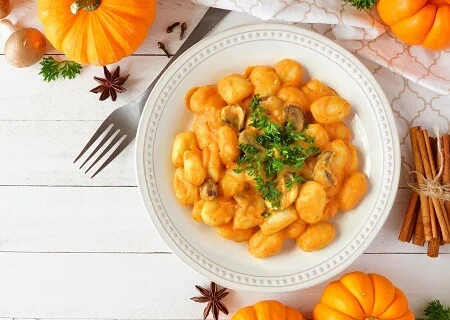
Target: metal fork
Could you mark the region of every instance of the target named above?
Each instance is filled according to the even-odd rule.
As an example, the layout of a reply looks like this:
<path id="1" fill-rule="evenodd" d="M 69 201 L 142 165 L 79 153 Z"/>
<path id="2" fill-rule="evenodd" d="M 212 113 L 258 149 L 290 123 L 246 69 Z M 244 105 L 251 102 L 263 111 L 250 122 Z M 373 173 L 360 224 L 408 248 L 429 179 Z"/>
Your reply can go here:
<path id="1" fill-rule="evenodd" d="M 118 145 L 106 160 L 95 172 L 91 177 L 92 178 L 100 172 L 124 150 L 135 138 L 141 115 L 147 100 L 156 83 L 169 66 L 183 53 L 189 48 L 203 38 L 229 11 L 227 10 L 215 8 L 209 8 L 198 24 L 183 44 L 160 73 L 140 97 L 132 103 L 119 108 L 112 112 L 100 126 L 74 161 L 74 163 L 78 161 L 102 134 L 105 134 L 100 142 L 81 165 L 80 169 L 112 138 L 103 151 L 98 156 L 88 168 L 85 173 L 89 172 L 91 168 L 95 165 L 118 143 Z"/>

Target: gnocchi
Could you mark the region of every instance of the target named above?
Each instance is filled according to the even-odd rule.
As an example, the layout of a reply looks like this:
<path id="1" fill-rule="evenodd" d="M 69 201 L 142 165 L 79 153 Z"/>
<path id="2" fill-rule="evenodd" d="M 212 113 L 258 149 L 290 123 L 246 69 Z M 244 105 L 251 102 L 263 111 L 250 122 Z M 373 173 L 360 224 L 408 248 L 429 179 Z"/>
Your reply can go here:
<path id="1" fill-rule="evenodd" d="M 248 215 L 246 209 L 245 209 L 241 207 L 237 207 L 235 211 L 235 215 L 233 221 L 233 227 L 236 229 L 248 229 L 253 228 L 259 225 L 261 223 L 257 223 L 260 221 L 255 221 L 252 217 Z"/>
<path id="2" fill-rule="evenodd" d="M 218 90 L 220 94 L 226 102 L 230 105 L 236 104 L 252 94 L 253 90 L 253 84 L 241 75 L 237 74 L 231 74 L 220 79 L 218 83 Z"/>
<path id="3" fill-rule="evenodd" d="M 235 131 L 228 126 L 221 126 L 218 131 L 218 141 L 220 158 L 225 165 L 233 164 L 237 159 L 239 157 L 240 151 L 238 147 L 238 137 Z"/>
<path id="4" fill-rule="evenodd" d="M 199 188 L 191 183 L 187 179 L 183 168 L 178 168 L 175 172 L 173 183 L 173 187 L 175 195 L 179 203 L 184 206 L 194 205 L 196 202 L 200 200 L 199 192 Z"/>
<path id="5" fill-rule="evenodd" d="M 261 231 L 265 235 L 270 235 L 279 231 L 283 229 L 298 219 L 297 211 L 292 207 L 287 208 L 287 209 L 279 211 L 275 211 L 271 212 L 265 220 L 260 226 Z"/>
<path id="6" fill-rule="evenodd" d="M 216 182 L 219 182 L 224 172 L 224 168 L 220 156 L 220 152 L 217 143 L 212 142 L 203 148 L 202 156 L 203 154 L 203 165 L 206 169 L 208 176 Z"/>
<path id="7" fill-rule="evenodd" d="M 292 105 L 296 106 L 301 109 L 305 113 L 309 111 L 310 104 L 307 97 L 300 89 L 293 87 L 283 87 L 278 93 L 278 97 L 282 100 L 288 105 Z"/>
<path id="8" fill-rule="evenodd" d="M 309 225 L 306 229 L 303 234 L 301 234 L 297 240 L 297 246 L 302 250 L 307 252 L 316 251 L 321 249 L 327 246 L 335 238 L 336 232 L 335 227 L 328 222 L 324 221 L 316 224 Z"/>
<path id="9" fill-rule="evenodd" d="M 230 198 L 239 193 L 243 191 L 246 185 L 244 174 L 235 172 L 231 169 L 227 169 L 223 177 L 219 183 L 219 192 L 225 196 L 225 197 Z"/>
<path id="10" fill-rule="evenodd" d="M 172 151 L 171 158 L 174 165 L 178 167 L 184 167 L 184 155 L 185 151 L 192 149 L 197 149 L 197 142 L 195 133 L 191 131 L 187 131 L 179 134 L 176 136 L 172 147 Z"/>
<path id="11" fill-rule="evenodd" d="M 209 144 L 212 142 L 217 142 L 217 140 L 216 135 L 214 131 L 210 126 L 208 122 L 208 113 L 205 113 L 200 116 L 197 117 L 193 124 L 193 130 L 195 134 L 196 140 L 199 148 L 202 150 Z"/>
<path id="12" fill-rule="evenodd" d="M 282 249 L 285 237 L 282 231 L 269 235 L 264 235 L 261 230 L 259 230 L 251 236 L 248 242 L 248 247 L 251 254 L 257 258 L 266 258 L 274 255 L 278 253 Z"/>
<path id="13" fill-rule="evenodd" d="M 366 177 L 362 172 L 355 172 L 351 173 L 349 177 L 344 181 L 339 197 L 340 201 L 340 209 L 344 211 L 350 210 L 356 207 L 367 192 L 368 188 L 368 183 Z"/>
<path id="14" fill-rule="evenodd" d="M 337 236 L 333 221 L 340 212 L 353 209 L 361 202 L 368 189 L 368 178 L 361 172 L 358 151 L 352 143 L 352 132 L 346 120 L 351 112 L 350 104 L 327 85 L 316 79 L 302 83 L 306 73 L 302 64 L 292 59 L 284 59 L 272 66 L 259 65 L 247 67 L 242 74 L 235 73 L 226 75 L 215 84 L 194 87 L 184 96 L 184 105 L 196 115 L 191 131 L 182 132 L 175 137 L 171 153 L 171 159 L 176 168 L 173 180 L 174 195 L 180 205 L 191 206 L 192 219 L 204 225 L 214 227 L 218 235 L 224 239 L 236 242 L 247 242 L 249 253 L 257 258 L 267 258 L 280 252 L 285 241 L 295 241 L 300 250 L 309 252 L 323 249 Z"/>
<path id="15" fill-rule="evenodd" d="M 334 123 L 326 124 L 324 127 L 327 133 L 330 140 L 342 140 L 346 142 L 347 142 L 351 141 L 352 137 L 352 135 L 350 129 L 342 122 L 336 122 Z"/>
<path id="16" fill-rule="evenodd" d="M 272 95 L 276 95 L 281 87 L 281 83 L 280 79 L 273 68 L 265 66 L 258 66 L 253 68 L 250 74 L 250 80 L 254 86 L 254 94 L 263 97 L 267 97 Z"/>
<path id="17" fill-rule="evenodd" d="M 194 204 L 192 212 L 192 218 L 198 222 L 203 222 L 201 215 L 201 213 L 205 200 L 200 200 Z"/>
<path id="18" fill-rule="evenodd" d="M 216 86 L 205 86 L 199 88 L 193 92 L 188 91 L 188 97 L 190 97 L 189 102 L 187 106 L 191 111 L 195 113 L 200 114 L 212 108 L 223 108 L 226 104 L 225 100 L 221 97 Z"/>
<path id="19" fill-rule="evenodd" d="M 289 225 L 284 229 L 286 237 L 290 239 L 296 239 L 305 231 L 307 227 L 307 223 L 304 221 L 299 217 L 299 218 Z"/>
<path id="20" fill-rule="evenodd" d="M 204 202 L 200 213 L 203 223 L 211 226 L 216 227 L 223 225 L 231 221 L 234 215 L 234 206 L 233 202 L 223 199 L 216 198 L 212 200 Z"/>
<path id="21" fill-rule="evenodd" d="M 231 240 L 235 242 L 244 242 L 248 241 L 253 234 L 254 233 L 254 229 L 253 228 L 243 229 L 235 229 L 233 226 L 233 222 L 230 222 L 224 225 L 223 225 L 216 228 L 218 234 L 222 237 L 226 239 Z"/>
<path id="22" fill-rule="evenodd" d="M 351 144 L 347 144 L 348 149 L 350 153 L 350 158 L 351 158 L 348 169 L 349 173 L 353 173 L 353 172 L 358 170 L 359 166 L 359 162 L 358 155 L 356 148 Z"/>
<path id="23" fill-rule="evenodd" d="M 308 181 L 302 185 L 300 189 L 298 198 L 297 198 L 295 206 L 299 214 L 301 219 L 307 223 L 311 224 L 319 222 L 323 218 L 324 210 L 328 200 L 326 194 L 324 187 L 319 183 L 315 181 Z"/>
<path id="24" fill-rule="evenodd" d="M 314 142 L 317 147 L 321 150 L 325 149 L 328 144 L 329 144 L 330 140 L 330 139 L 329 135 L 327 131 L 322 125 L 318 124 L 311 124 L 305 129 L 305 133 L 314 138 Z"/>
<path id="25" fill-rule="evenodd" d="M 313 103 L 314 102 L 320 98 L 327 96 L 337 96 L 336 92 L 317 79 L 315 79 L 306 83 L 301 89 L 306 95 L 309 101 L 309 103 Z"/>
<path id="26" fill-rule="evenodd" d="M 275 71 L 281 80 L 283 86 L 288 87 L 299 87 L 302 81 L 303 69 L 302 65 L 296 61 L 291 59 L 283 59 L 277 63 L 274 67 Z"/>
<path id="27" fill-rule="evenodd" d="M 198 149 L 191 149 L 184 152 L 183 158 L 185 175 L 187 180 L 194 185 L 198 186 L 202 185 L 206 177 L 206 170 L 203 166 L 202 152 Z"/>
<path id="28" fill-rule="evenodd" d="M 350 111 L 350 104 L 344 99 L 340 97 L 334 96 L 328 96 L 320 98 L 311 104 L 310 109 L 313 116 L 316 121 L 321 124 L 329 124 L 338 122 L 342 121 L 349 115 Z"/>

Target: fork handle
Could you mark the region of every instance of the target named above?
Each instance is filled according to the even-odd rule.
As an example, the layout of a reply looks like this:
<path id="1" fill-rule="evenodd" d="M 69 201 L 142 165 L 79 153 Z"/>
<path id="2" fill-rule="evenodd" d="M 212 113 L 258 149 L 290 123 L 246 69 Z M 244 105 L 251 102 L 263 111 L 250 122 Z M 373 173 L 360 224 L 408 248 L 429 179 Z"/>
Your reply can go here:
<path id="1" fill-rule="evenodd" d="M 210 7 L 195 28 L 189 36 L 175 54 L 169 61 L 163 69 L 154 80 L 150 85 L 138 99 L 140 103 L 138 104 L 140 112 L 142 113 L 147 100 L 154 87 L 158 81 L 171 64 L 182 54 L 188 49 L 199 41 L 225 16 L 231 11 L 228 10 Z"/>

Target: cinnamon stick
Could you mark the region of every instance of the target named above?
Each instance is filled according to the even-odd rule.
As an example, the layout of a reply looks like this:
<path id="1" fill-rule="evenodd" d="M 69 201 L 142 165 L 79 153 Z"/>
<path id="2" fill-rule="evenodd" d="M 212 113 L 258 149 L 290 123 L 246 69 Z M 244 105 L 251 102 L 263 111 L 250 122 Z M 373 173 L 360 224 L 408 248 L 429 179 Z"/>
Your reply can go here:
<path id="1" fill-rule="evenodd" d="M 448 184 L 444 183 L 444 176 L 446 176 L 445 178 L 448 179 L 450 174 L 450 168 L 447 164 L 447 168 L 445 167 L 444 150 L 444 140 L 442 137 L 440 140 L 440 149 L 438 149 L 437 139 L 436 138 L 432 140 L 432 147 L 434 154 L 437 154 L 437 161 L 436 166 L 440 171 L 442 168 L 442 174 L 439 182 L 442 184 Z M 445 205 L 445 201 L 439 200 L 440 205 L 442 210 L 445 222 L 450 234 L 450 220 L 449 213 Z M 446 243 L 441 236 L 441 245 Z M 447 172 L 444 170 L 448 170 Z M 450 160 L 449 158 L 446 159 Z"/>
<path id="2" fill-rule="evenodd" d="M 427 255 L 430 257 L 434 258 L 438 257 L 439 253 L 441 237 L 439 233 L 437 238 L 433 238 L 432 240 L 428 242 Z"/>
<path id="3" fill-rule="evenodd" d="M 420 195 L 420 202 L 422 222 L 418 221 L 417 220 L 417 224 L 421 223 L 419 228 L 423 228 L 424 236 L 427 241 L 431 240 L 432 238 L 431 223 L 429 209 L 428 199 L 425 195 Z M 424 176 L 424 170 L 418 140 L 418 134 L 421 129 L 420 127 L 411 127 L 410 130 L 410 137 L 413 156 L 415 167 L 415 171 L 416 171 Z M 421 175 L 417 175 L 417 183 L 425 183 Z M 413 243 L 424 246 L 421 244 L 421 239 L 417 240 L 418 241 L 413 240 Z M 414 239 L 417 238 L 415 234 Z"/>
<path id="4" fill-rule="evenodd" d="M 435 143 L 435 138 L 429 137 L 427 129 L 422 131 L 424 138 L 426 148 L 426 152 L 425 156 L 428 156 L 428 161 L 430 168 L 430 176 L 435 179 L 436 173 L 436 166 L 435 161 L 436 157 L 434 157 L 435 151 L 434 145 Z M 433 239 L 438 238 L 438 230 L 436 220 L 436 212 L 433 201 L 429 197 L 430 216 L 432 229 Z M 426 164 L 424 163 L 425 174 L 427 171 L 425 168 Z M 428 175 L 426 179 L 430 179 Z"/>
<path id="5" fill-rule="evenodd" d="M 431 144 L 426 130 L 418 131 L 417 137 L 421 156 L 426 178 L 430 180 L 436 177 L 435 169 L 433 172 L 435 160 L 431 148 Z M 442 237 L 446 242 L 450 240 L 450 236 L 448 227 L 438 199 L 431 197 L 430 199 L 435 209 L 430 211 L 430 218 L 432 226 L 432 230 L 433 238 L 437 238 L 437 234 L 436 221 L 432 221 L 437 217 L 442 233 Z"/>
<path id="6" fill-rule="evenodd" d="M 437 227 L 438 231 L 438 237 L 433 239 L 429 242 L 428 243 L 427 251 L 427 255 L 432 258 L 436 258 L 438 257 L 441 243 L 442 240 L 441 231 L 438 223 Z"/>
<path id="7" fill-rule="evenodd" d="M 442 179 L 443 184 L 450 184 L 450 135 L 445 133 L 442 137 L 442 149 L 444 168 Z M 447 213 L 447 221 L 449 221 L 449 229 L 450 227 L 450 201 L 445 201 L 445 206 Z"/>
<path id="8" fill-rule="evenodd" d="M 403 222 L 400 233 L 398 239 L 403 242 L 410 242 L 412 238 L 414 232 L 417 219 L 420 207 L 419 196 L 416 192 L 413 192 L 411 196 L 405 216 Z"/>
<path id="9" fill-rule="evenodd" d="M 431 146 L 427 130 L 420 130 L 417 134 L 418 141 L 420 153 L 422 158 L 422 162 L 425 174 L 426 179 L 433 179 L 433 172 L 431 164 L 435 161 L 429 161 L 432 156 Z M 437 238 L 436 217 L 436 211 L 435 211 L 433 199 L 428 198 L 429 200 L 429 211 L 432 233 L 432 238 Z"/>
<path id="10" fill-rule="evenodd" d="M 421 246 L 423 247 L 425 243 L 425 238 L 423 221 L 423 217 L 421 211 L 421 209 L 418 214 L 415 227 L 414 232 L 412 243 L 416 245 Z"/>

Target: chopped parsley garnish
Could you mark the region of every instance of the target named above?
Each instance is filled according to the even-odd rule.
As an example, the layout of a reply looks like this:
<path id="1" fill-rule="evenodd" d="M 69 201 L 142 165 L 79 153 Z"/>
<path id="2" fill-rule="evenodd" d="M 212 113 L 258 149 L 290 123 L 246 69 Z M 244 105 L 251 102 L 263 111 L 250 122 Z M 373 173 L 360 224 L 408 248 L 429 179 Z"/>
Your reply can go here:
<path id="1" fill-rule="evenodd" d="M 288 190 L 291 190 L 293 186 L 299 183 L 302 183 L 306 181 L 303 177 L 295 172 L 294 172 L 289 179 L 285 181 L 285 184 Z"/>
<path id="2" fill-rule="evenodd" d="M 264 109 L 260 104 L 259 96 L 254 96 L 250 104 L 250 124 L 259 132 L 255 139 L 255 145 L 249 144 L 242 144 L 239 146 L 242 152 L 237 162 L 238 167 L 235 172 L 240 173 L 244 171 L 249 175 L 254 177 L 257 191 L 262 195 L 264 199 L 270 202 L 273 208 L 279 208 L 281 192 L 277 188 L 277 180 L 280 173 L 292 171 L 291 179 L 285 181 L 286 186 L 289 190 L 296 184 L 304 181 L 303 177 L 296 172 L 302 168 L 307 158 L 317 153 L 319 150 L 314 144 L 314 138 L 309 136 L 302 132 L 298 132 L 292 122 L 287 122 L 282 125 L 272 122 Z M 302 140 L 303 144 L 299 143 Z"/>

